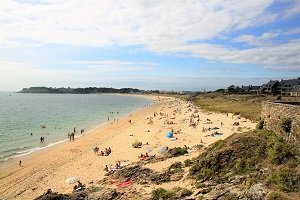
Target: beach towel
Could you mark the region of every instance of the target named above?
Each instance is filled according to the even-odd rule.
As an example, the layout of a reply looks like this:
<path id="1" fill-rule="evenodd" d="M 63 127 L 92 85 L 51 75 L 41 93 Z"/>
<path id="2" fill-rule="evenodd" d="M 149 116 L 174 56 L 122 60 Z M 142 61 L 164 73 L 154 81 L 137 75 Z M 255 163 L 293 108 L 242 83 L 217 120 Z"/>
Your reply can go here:
<path id="1" fill-rule="evenodd" d="M 117 184 L 118 189 L 119 188 L 123 188 L 131 184 L 133 182 L 130 180 L 131 179 L 127 180 L 119 184 Z"/>

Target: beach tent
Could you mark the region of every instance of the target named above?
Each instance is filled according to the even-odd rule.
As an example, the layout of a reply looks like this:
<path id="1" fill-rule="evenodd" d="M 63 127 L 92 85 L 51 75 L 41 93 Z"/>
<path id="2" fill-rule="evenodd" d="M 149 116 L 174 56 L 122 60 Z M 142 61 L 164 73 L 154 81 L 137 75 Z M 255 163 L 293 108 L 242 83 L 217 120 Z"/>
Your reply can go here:
<path id="1" fill-rule="evenodd" d="M 171 131 L 167 133 L 166 136 L 168 138 L 172 138 L 173 136 L 173 132 Z"/>
<path id="2" fill-rule="evenodd" d="M 157 150 L 158 153 L 163 154 L 168 150 L 168 147 L 164 146 L 160 146 Z"/>

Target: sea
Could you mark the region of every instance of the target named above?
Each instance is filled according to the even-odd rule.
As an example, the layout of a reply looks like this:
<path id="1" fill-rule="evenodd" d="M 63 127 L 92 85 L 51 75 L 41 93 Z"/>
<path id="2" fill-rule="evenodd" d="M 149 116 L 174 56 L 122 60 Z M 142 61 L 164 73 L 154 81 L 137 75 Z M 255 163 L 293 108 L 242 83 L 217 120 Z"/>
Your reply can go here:
<path id="1" fill-rule="evenodd" d="M 76 130 L 75 136 L 80 136 L 81 129 L 84 129 L 84 134 L 88 134 L 88 132 L 109 122 L 116 121 L 122 117 L 128 115 L 142 107 L 151 103 L 150 99 L 144 97 L 109 94 L 39 94 L 0 92 L 0 164 L 10 159 L 22 156 L 54 145 L 68 140 L 68 133 Z M 44 142 L 39 141 L 41 137 L 44 137 Z"/>

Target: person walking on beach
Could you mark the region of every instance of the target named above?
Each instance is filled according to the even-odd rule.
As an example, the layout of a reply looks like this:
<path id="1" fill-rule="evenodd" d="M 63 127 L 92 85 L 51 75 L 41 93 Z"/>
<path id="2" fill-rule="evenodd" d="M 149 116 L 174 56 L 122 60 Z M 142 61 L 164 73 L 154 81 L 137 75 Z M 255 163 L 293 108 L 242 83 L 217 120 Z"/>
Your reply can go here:
<path id="1" fill-rule="evenodd" d="M 76 127 L 74 127 L 74 133 L 76 133 Z"/>
<path id="2" fill-rule="evenodd" d="M 21 167 L 22 161 L 20 159 L 19 164 L 20 168 Z"/>

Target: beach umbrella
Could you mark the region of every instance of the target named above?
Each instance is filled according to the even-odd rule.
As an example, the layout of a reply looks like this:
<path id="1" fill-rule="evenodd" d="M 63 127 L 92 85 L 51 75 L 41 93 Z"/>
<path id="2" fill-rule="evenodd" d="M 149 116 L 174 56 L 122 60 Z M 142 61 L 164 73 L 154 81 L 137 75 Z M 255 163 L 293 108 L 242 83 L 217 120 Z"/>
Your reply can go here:
<path id="1" fill-rule="evenodd" d="M 73 184 L 81 180 L 80 179 L 79 177 L 69 177 L 69 178 L 64 181 L 69 184 Z"/>
<path id="2" fill-rule="evenodd" d="M 166 136 L 168 138 L 172 138 L 173 136 L 173 132 L 171 131 L 167 133 Z"/>
<path id="3" fill-rule="evenodd" d="M 168 150 L 168 147 L 164 146 L 160 146 L 157 150 L 158 153 L 163 154 Z"/>

